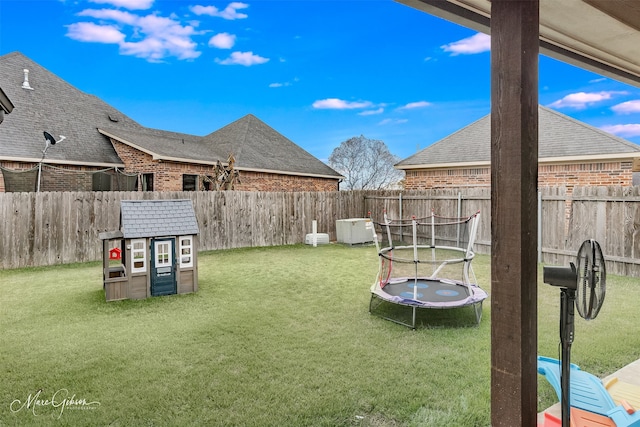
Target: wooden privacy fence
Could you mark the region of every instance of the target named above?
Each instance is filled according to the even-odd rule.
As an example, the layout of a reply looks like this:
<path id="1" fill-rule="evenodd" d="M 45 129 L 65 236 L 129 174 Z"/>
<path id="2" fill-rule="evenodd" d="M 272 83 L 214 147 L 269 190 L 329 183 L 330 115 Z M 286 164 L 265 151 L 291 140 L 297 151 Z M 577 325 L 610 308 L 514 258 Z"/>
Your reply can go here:
<path id="1" fill-rule="evenodd" d="M 200 230 L 199 250 L 208 250 L 258 246 L 288 245 L 303 242 L 306 234 L 311 232 L 312 220 L 318 220 L 318 232 L 328 232 L 335 240 L 335 220 L 345 218 L 361 216 L 363 209 L 363 192 L 248 192 L 223 191 L 219 192 L 52 192 L 30 193 L 0 193 L 0 269 L 100 260 L 102 248 L 98 233 L 120 229 L 120 200 L 163 199 L 192 199 Z"/>
<path id="2" fill-rule="evenodd" d="M 479 210 L 481 215 L 476 247 L 478 253 L 489 253 L 491 241 L 490 188 L 463 188 L 417 191 L 263 192 L 75 192 L 0 193 L 0 269 L 99 260 L 102 249 L 98 233 L 119 229 L 120 200 L 161 199 L 192 199 L 200 229 L 200 250 L 210 250 L 257 246 L 287 245 L 303 242 L 314 219 L 318 221 L 318 231 L 329 234 L 331 240 L 335 240 L 335 221 L 340 219 L 366 217 L 370 211 L 374 219 L 381 219 L 385 209 L 391 218 L 429 216 L 432 208 L 437 214 L 451 216 L 467 216 Z M 539 260 L 549 264 L 566 265 L 573 260 L 582 241 L 593 237 L 601 244 L 611 273 L 640 277 L 640 187 L 576 187 L 569 196 L 563 188 L 543 188 L 539 195 Z"/>

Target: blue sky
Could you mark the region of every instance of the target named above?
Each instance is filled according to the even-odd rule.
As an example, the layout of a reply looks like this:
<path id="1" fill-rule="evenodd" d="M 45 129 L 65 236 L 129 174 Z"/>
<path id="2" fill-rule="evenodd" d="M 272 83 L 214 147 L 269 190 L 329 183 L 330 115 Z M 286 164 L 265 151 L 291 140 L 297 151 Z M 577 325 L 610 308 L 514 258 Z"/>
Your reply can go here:
<path id="1" fill-rule="evenodd" d="M 402 159 L 490 113 L 490 42 L 487 36 L 388 0 L 310 0 L 227 2 L 200 0 L 0 0 L 0 55 L 18 50 L 77 88 L 97 96 L 145 126 L 197 135 L 206 135 L 250 112 L 323 161 L 342 141 L 360 135 L 381 140 Z M 540 60 L 540 103 L 577 119 L 640 144 L 640 89 L 542 56 Z"/>

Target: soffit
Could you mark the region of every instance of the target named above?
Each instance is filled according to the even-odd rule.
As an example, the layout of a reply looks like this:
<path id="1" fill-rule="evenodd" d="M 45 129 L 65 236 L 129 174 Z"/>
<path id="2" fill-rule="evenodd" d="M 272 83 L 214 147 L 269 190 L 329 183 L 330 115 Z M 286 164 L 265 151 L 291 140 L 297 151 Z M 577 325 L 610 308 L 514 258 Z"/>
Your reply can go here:
<path id="1" fill-rule="evenodd" d="M 560 60 L 617 80 L 640 87 L 640 1 L 634 0 L 540 0 L 540 52 Z M 487 0 L 396 0 L 398 2 L 484 33 L 490 34 L 490 12 L 491 2 Z"/>

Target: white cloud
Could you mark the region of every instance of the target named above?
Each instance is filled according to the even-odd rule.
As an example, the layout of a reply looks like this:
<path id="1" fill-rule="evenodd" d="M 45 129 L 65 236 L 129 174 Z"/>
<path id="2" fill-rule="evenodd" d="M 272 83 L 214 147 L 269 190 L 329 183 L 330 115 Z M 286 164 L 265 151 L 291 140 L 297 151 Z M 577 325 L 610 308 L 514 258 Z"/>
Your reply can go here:
<path id="1" fill-rule="evenodd" d="M 242 13 L 237 12 L 240 9 L 245 9 L 249 7 L 249 5 L 245 3 L 237 2 L 231 2 L 225 9 L 221 10 L 213 6 L 205 6 L 197 5 L 190 8 L 192 12 L 198 15 L 207 15 L 216 17 L 220 17 L 227 20 L 245 19 L 249 15 Z"/>
<path id="2" fill-rule="evenodd" d="M 299 82 L 299 78 L 297 77 L 295 77 L 291 80 L 293 81 L 281 82 L 276 82 L 269 84 L 270 89 L 271 88 L 286 87 L 291 86 L 296 83 Z"/>
<path id="3" fill-rule="evenodd" d="M 612 134 L 617 135 L 623 137 L 633 137 L 640 136 L 640 124 L 620 124 L 616 125 L 610 125 L 599 127 L 603 130 Z"/>
<path id="4" fill-rule="evenodd" d="M 72 39 L 83 42 L 92 42 L 112 44 L 118 44 L 124 42 L 125 35 L 119 31 L 118 27 L 107 25 L 99 25 L 88 22 L 80 22 L 69 25 L 68 28 L 67 36 Z"/>
<path id="5" fill-rule="evenodd" d="M 318 100 L 312 104 L 313 108 L 320 109 L 353 109 L 368 108 L 372 106 L 372 103 L 368 101 L 354 102 L 347 101 L 335 98 L 326 98 L 328 99 Z"/>
<path id="6" fill-rule="evenodd" d="M 441 46 L 442 49 L 446 52 L 450 52 L 453 56 L 463 54 L 475 54 L 490 51 L 490 36 L 483 33 L 478 33 L 468 38 L 467 38 Z"/>
<path id="7" fill-rule="evenodd" d="M 377 124 L 380 125 L 387 125 L 402 124 L 408 122 L 408 120 L 406 119 L 384 119 Z"/>
<path id="8" fill-rule="evenodd" d="M 113 9 L 88 9 L 82 11 L 77 14 L 79 16 L 83 16 L 90 17 L 102 20 L 111 20 L 116 22 L 125 24 L 130 25 L 136 25 L 136 23 L 140 18 L 140 16 L 129 12 L 125 12 Z"/>
<path id="9" fill-rule="evenodd" d="M 590 105 L 596 104 L 596 103 L 611 99 L 614 95 L 625 94 L 627 92 L 615 91 L 603 91 L 601 92 L 580 92 L 567 95 L 561 99 L 549 104 L 550 107 L 557 108 L 568 108 L 583 109 Z"/>
<path id="10" fill-rule="evenodd" d="M 636 113 L 640 112 L 640 100 L 633 100 L 618 104 L 610 108 L 615 112 L 621 114 L 627 114 Z"/>
<path id="11" fill-rule="evenodd" d="M 78 41 L 109 43 L 117 44 L 120 48 L 120 52 L 125 55 L 130 55 L 146 59 L 151 62 L 157 62 L 167 57 L 173 56 L 179 59 L 194 59 L 202 55 L 197 50 L 197 44 L 192 40 L 193 36 L 198 34 L 192 25 L 184 25 L 174 17 L 169 18 L 151 14 L 143 16 L 112 9 L 104 9 L 98 10 L 88 9 L 79 13 L 80 16 L 90 17 L 102 20 L 110 20 L 120 24 L 123 28 L 86 22 L 72 24 L 68 26 L 67 36 Z M 129 37 L 124 33 L 126 27 Z"/>
<path id="12" fill-rule="evenodd" d="M 222 60 L 216 59 L 216 62 L 222 65 L 239 65 L 250 66 L 265 63 L 269 61 L 269 58 L 265 58 L 258 55 L 253 54 L 253 52 L 242 52 L 236 51 L 231 54 L 231 56 L 226 59 Z"/>
<path id="13" fill-rule="evenodd" d="M 375 115 L 380 114 L 384 112 L 384 108 L 381 107 L 375 110 L 368 110 L 358 113 L 358 115 L 364 116 Z"/>
<path id="14" fill-rule="evenodd" d="M 398 110 L 414 109 L 427 107 L 432 105 L 432 104 L 426 101 L 418 101 L 416 102 L 412 102 L 398 108 Z"/>
<path id="15" fill-rule="evenodd" d="M 221 49 L 228 49 L 232 48 L 235 44 L 236 36 L 225 32 L 226 33 L 220 33 L 215 35 L 209 40 L 208 45 L 211 47 L 215 47 Z"/>
<path id="16" fill-rule="evenodd" d="M 151 8 L 155 0 L 89 0 L 93 3 L 102 4 L 108 4 L 116 7 L 120 7 L 125 8 L 131 10 L 145 10 Z"/>

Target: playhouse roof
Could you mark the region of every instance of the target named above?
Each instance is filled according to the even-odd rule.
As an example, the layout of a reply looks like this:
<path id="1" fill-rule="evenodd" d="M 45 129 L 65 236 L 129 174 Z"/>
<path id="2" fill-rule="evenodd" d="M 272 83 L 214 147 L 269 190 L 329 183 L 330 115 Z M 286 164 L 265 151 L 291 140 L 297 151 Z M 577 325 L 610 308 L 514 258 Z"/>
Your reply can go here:
<path id="1" fill-rule="evenodd" d="M 168 236 L 190 235 L 199 234 L 199 229 L 191 200 L 121 200 L 121 230 L 124 238 L 138 238 Z"/>

